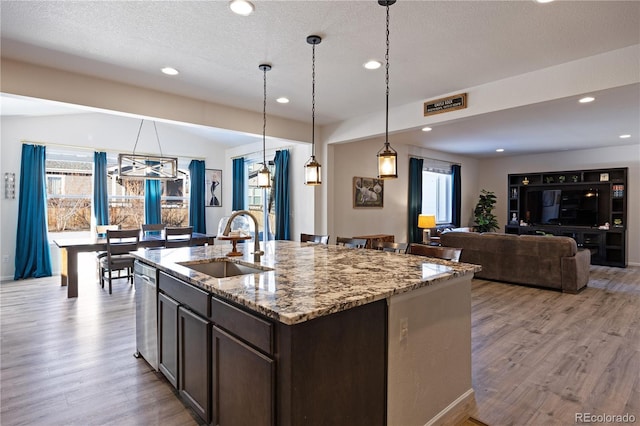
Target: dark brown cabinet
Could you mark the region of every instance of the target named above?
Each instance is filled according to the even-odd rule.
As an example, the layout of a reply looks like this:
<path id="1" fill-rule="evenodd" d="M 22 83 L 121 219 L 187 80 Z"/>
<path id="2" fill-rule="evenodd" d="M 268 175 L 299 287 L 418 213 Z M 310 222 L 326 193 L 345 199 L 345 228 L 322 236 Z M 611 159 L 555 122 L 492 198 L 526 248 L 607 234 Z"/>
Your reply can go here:
<path id="1" fill-rule="evenodd" d="M 387 307 L 383 300 L 293 325 L 287 325 L 277 322 L 164 273 L 160 271 L 158 281 L 159 296 L 160 370 L 177 389 L 181 398 L 204 422 L 214 425 L 273 425 L 292 426 L 300 424 L 312 425 L 343 424 L 368 426 L 385 424 Z"/>
<path id="2" fill-rule="evenodd" d="M 275 424 L 275 361 L 217 326 L 213 326 L 212 350 L 214 371 L 213 376 L 212 400 L 213 412 L 213 424 L 221 425 L 241 425 L 266 426 Z"/>
<path id="3" fill-rule="evenodd" d="M 209 422 L 211 418 L 210 400 L 211 384 L 211 323 L 206 317 L 210 314 L 209 294 L 161 271 L 159 277 L 158 316 L 160 340 L 159 347 L 160 370 L 171 384 L 176 387 L 183 401 L 193 409 L 205 422 Z"/>
<path id="4" fill-rule="evenodd" d="M 158 318 L 159 340 L 159 369 L 171 384 L 177 388 L 178 384 L 178 311 L 179 304 L 178 302 L 162 293 L 158 294 Z"/>
<path id="5" fill-rule="evenodd" d="M 238 424 L 255 425 L 274 425 L 275 421 L 276 364 L 274 358 L 274 326 L 272 322 L 230 304 L 216 297 L 211 298 L 211 318 L 214 324 L 212 335 L 212 356 L 213 374 L 212 399 L 213 423 L 221 426 Z"/>
<path id="6" fill-rule="evenodd" d="M 603 169 L 525 173 L 508 175 L 508 223 L 505 229 L 507 233 L 522 234 L 533 234 L 540 233 L 569 236 L 575 239 L 579 247 L 588 249 L 592 252 L 591 263 L 599 265 L 626 267 L 626 237 L 628 184 L 627 179 L 627 168 Z M 610 229 L 598 229 L 607 223 Z"/>
<path id="7" fill-rule="evenodd" d="M 211 362 L 210 349 L 211 323 L 207 320 L 181 306 L 178 311 L 178 366 L 178 389 L 181 396 L 204 421 L 209 422 L 210 418 L 210 389 L 211 375 L 210 370 Z"/>

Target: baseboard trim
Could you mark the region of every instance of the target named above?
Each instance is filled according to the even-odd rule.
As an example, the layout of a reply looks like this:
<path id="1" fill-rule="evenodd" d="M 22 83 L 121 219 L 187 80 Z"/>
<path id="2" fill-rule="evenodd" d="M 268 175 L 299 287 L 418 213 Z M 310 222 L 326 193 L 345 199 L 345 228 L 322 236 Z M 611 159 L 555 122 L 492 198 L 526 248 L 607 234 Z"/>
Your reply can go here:
<path id="1" fill-rule="evenodd" d="M 468 417 L 471 410 L 475 405 L 475 396 L 473 388 L 470 388 L 440 412 L 423 426 L 446 426 L 459 424 Z"/>

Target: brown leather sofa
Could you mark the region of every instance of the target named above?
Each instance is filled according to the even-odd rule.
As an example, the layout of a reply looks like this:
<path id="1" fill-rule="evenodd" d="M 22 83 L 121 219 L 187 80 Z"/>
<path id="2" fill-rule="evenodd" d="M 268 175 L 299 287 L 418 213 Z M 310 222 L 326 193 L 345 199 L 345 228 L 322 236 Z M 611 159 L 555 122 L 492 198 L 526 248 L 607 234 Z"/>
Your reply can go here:
<path id="1" fill-rule="evenodd" d="M 575 240 L 568 237 L 554 236 L 518 235 L 494 233 L 454 232 L 441 233 L 441 245 L 462 248 L 461 262 L 477 264 L 482 265 L 482 271 L 474 274 L 478 278 L 557 289 L 570 293 L 576 293 L 587 285 L 589 279 L 590 263 L 590 251 L 578 249 Z"/>

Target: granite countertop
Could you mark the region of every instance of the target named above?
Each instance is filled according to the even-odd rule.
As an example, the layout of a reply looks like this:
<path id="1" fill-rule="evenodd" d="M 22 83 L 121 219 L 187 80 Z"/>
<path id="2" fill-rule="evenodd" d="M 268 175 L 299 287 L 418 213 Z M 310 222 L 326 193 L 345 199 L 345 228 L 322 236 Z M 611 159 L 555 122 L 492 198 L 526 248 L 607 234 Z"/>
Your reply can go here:
<path id="1" fill-rule="evenodd" d="M 325 245 L 287 241 L 271 241 L 261 245 L 265 252 L 259 264 L 253 263 L 253 242 L 249 241 L 241 248 L 245 253 L 240 257 L 226 257 L 231 245 L 198 246 L 174 249 L 140 249 L 132 254 L 137 258 L 173 276 L 213 294 L 232 301 L 280 322 L 291 325 L 344 310 L 454 278 L 480 271 L 481 266 L 416 256 L 384 252 L 367 249 L 352 249 L 334 245 Z M 265 270 L 265 272 L 224 278 L 215 278 L 179 264 L 184 262 L 205 263 L 213 260 L 229 260 Z"/>

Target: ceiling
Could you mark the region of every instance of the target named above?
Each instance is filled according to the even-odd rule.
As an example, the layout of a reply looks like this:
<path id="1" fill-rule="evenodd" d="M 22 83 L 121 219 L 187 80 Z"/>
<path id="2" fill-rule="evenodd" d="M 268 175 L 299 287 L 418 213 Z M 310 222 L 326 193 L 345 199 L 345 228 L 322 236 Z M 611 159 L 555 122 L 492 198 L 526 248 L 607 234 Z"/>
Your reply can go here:
<path id="1" fill-rule="evenodd" d="M 384 66 L 372 72 L 361 67 L 369 59 L 385 60 L 385 10 L 374 1 L 254 1 L 256 11 L 246 18 L 230 12 L 227 1 L 1 1 L 2 57 L 70 71 L 254 111 L 262 111 L 262 73 L 257 66 L 264 62 L 274 65 L 268 75 L 268 114 L 306 122 L 311 122 L 311 48 L 305 36 L 316 33 L 324 38 L 316 48 L 316 124 L 324 125 L 381 111 L 384 107 Z M 390 8 L 390 107 L 404 105 L 640 43 L 640 1 L 559 1 L 541 5 L 531 0 L 513 1 L 399 1 Z M 444 124 L 428 134 L 412 130 L 402 135 L 403 142 L 444 151 L 482 156 L 495 155 L 497 146 L 515 154 L 640 143 L 640 84 L 595 93 L 597 102 L 582 106 L 573 99 L 563 99 L 482 115 Z M 231 143 L 241 139 L 231 132 L 197 126 L 196 130 Z M 2 115 L 29 113 L 26 104 L 19 105 L 2 97 Z M 172 78 L 159 72 L 164 65 L 177 68 L 181 74 Z M 279 104 L 273 100 L 281 95 L 291 99 L 289 104 Z M 41 113 L 65 106 L 50 104 Z M 630 139 L 618 139 L 624 132 L 632 135 Z"/>

